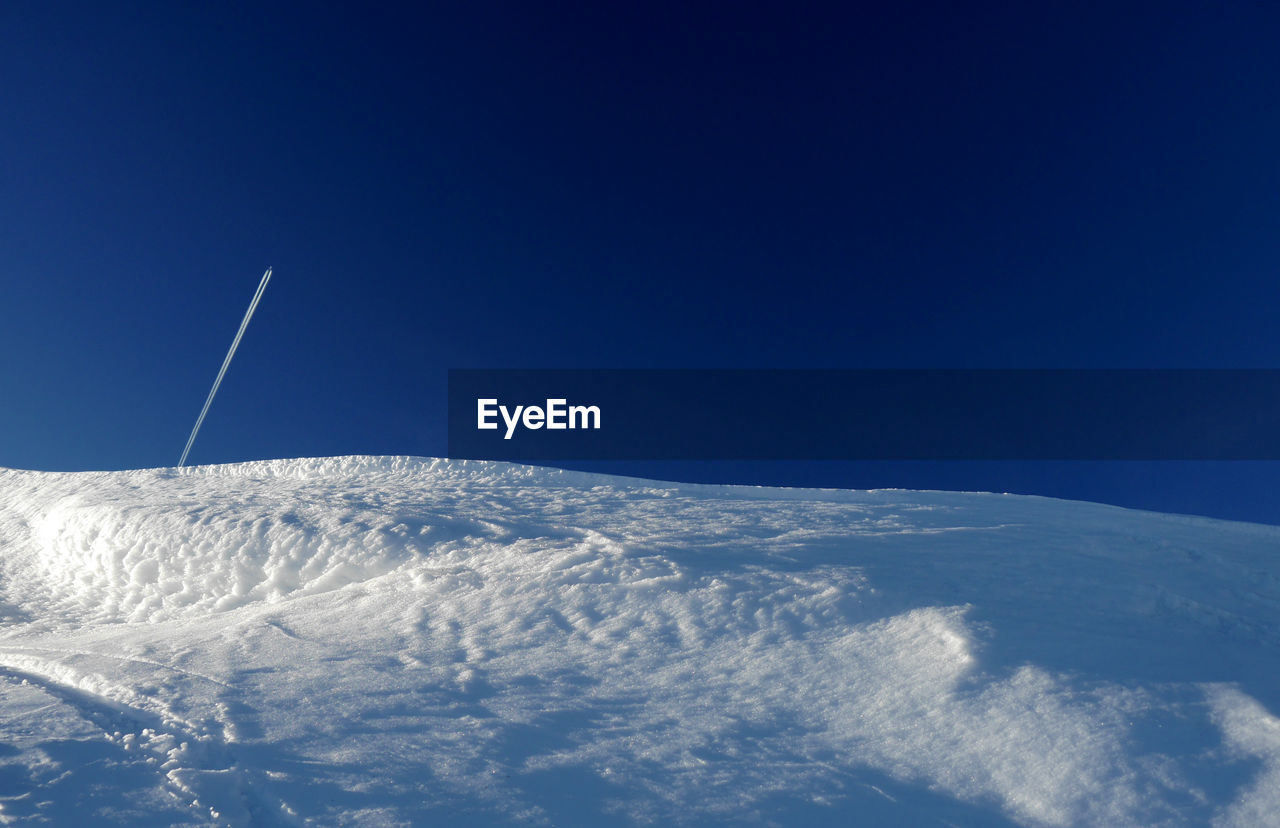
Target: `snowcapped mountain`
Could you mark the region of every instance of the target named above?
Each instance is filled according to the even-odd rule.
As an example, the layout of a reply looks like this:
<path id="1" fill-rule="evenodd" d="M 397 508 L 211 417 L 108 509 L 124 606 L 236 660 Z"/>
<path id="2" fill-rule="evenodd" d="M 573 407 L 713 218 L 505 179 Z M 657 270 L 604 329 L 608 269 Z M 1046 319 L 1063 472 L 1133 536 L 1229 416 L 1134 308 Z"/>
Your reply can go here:
<path id="1" fill-rule="evenodd" d="M 0 821 L 26 824 L 297 825 L 701 823 L 1042 825 L 1280 824 L 1280 528 L 1138 512 L 1100 505 L 996 494 L 799 490 L 669 484 L 503 464 L 400 458 L 352 457 L 107 473 L 0 472 Z"/>

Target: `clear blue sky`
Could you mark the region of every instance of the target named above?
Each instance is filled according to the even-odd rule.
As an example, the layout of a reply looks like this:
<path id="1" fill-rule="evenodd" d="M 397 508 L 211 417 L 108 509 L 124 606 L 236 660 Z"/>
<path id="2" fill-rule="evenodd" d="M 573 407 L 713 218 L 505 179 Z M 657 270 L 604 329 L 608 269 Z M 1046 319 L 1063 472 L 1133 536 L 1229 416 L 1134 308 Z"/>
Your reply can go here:
<path id="1" fill-rule="evenodd" d="M 0 465 L 41 470 L 174 465 L 263 268 L 276 273 L 189 459 L 193 464 L 312 454 L 443 454 L 445 371 L 463 367 L 1280 367 L 1280 338 L 1272 321 L 1280 292 L 1280 8 L 1272 4 L 876 4 L 884 8 L 658 4 L 456 4 L 459 8 L 239 3 L 11 3 L 0 11 Z M 673 474 L 778 483 L 1003 488 L 1280 522 L 1280 474 L 1272 464 L 804 465 L 666 468 Z"/>

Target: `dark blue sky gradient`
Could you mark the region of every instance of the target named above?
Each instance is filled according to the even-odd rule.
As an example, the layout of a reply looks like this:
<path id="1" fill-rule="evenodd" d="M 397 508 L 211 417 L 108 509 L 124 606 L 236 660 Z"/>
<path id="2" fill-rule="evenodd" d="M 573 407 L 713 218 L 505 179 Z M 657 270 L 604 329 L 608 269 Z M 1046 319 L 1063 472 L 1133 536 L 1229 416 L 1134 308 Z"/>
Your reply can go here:
<path id="1" fill-rule="evenodd" d="M 13 3 L 0 8 L 0 394 L 0 465 L 44 470 L 174 465 L 263 268 L 276 273 L 191 454 L 191 463 L 350 453 L 441 455 L 444 451 L 447 368 L 510 367 L 1280 367 L 1280 338 L 1272 321 L 1280 292 L 1280 8 L 1272 4 L 889 4 L 769 9 L 750 5 L 458 4 L 453 8 L 295 4 Z M 918 464 L 728 464 L 667 469 L 684 477 L 770 483 L 1003 489 L 1280 522 L 1280 473 L 1272 464 Z"/>

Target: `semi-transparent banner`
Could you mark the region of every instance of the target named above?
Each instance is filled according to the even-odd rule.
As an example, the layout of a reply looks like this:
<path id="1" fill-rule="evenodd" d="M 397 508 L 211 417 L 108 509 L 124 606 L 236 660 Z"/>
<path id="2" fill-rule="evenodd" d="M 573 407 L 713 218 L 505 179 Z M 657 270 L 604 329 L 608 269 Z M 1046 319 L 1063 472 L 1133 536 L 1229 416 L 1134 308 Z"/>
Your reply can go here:
<path id="1" fill-rule="evenodd" d="M 946 460 L 1280 460 L 1280 370 L 1000 370 L 451 370 L 448 375 L 449 456 L 457 458 L 529 461 L 546 460 L 923 459 Z"/>

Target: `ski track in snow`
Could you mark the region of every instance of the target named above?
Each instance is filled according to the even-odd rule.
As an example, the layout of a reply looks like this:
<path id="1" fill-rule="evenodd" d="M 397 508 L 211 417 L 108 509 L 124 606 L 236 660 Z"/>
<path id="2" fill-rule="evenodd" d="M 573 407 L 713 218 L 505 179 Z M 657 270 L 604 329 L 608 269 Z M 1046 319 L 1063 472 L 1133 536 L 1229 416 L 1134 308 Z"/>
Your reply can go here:
<path id="1" fill-rule="evenodd" d="M 315 825 L 681 823 L 1047 825 L 1280 825 L 1280 586 L 1276 564 L 1280 529 L 1037 498 L 973 493 L 799 490 L 669 484 L 505 464 L 408 458 L 351 457 L 106 473 L 0 472 L 0 824 Z"/>

